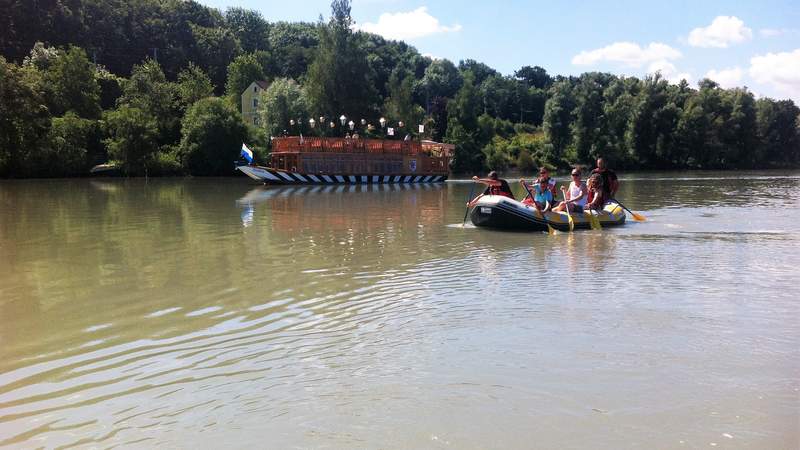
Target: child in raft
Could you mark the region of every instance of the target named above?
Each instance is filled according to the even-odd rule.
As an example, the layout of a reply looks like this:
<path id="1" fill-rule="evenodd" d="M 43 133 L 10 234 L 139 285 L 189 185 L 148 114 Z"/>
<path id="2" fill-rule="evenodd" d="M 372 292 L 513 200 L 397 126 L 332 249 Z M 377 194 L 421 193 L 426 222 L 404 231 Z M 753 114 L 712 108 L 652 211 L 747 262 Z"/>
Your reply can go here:
<path id="1" fill-rule="evenodd" d="M 523 178 L 519 182 L 533 195 L 532 199 L 529 194 L 521 203 L 532 206 L 538 211 L 543 213 L 548 211 L 552 208 L 554 199 L 548 178 L 538 178 L 536 185 L 529 185 Z"/>
<path id="2" fill-rule="evenodd" d="M 584 207 L 585 210 L 590 210 L 603 211 L 605 204 L 609 201 L 609 196 L 603 188 L 603 180 L 601 174 L 593 174 L 589 179 L 587 183 L 588 192 L 589 192 L 587 204 Z"/>

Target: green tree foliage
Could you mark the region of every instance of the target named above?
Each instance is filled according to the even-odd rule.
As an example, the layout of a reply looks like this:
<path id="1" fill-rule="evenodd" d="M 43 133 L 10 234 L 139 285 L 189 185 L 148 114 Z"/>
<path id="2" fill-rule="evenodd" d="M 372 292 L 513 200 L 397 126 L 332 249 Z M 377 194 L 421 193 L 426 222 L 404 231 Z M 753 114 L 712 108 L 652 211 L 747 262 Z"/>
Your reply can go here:
<path id="1" fill-rule="evenodd" d="M 453 63 L 445 59 L 436 59 L 425 70 L 424 75 L 415 87 L 418 98 L 434 98 L 438 97 L 447 98 L 453 98 L 459 90 L 464 82 L 462 74 L 458 70 Z"/>
<path id="2" fill-rule="evenodd" d="M 319 43 L 319 37 L 316 25 L 307 23 L 294 23 L 278 22 L 270 26 L 269 40 L 271 44 L 271 53 L 274 63 L 274 72 L 265 73 L 268 78 L 280 77 L 291 78 L 297 80 L 304 76 L 308 72 L 308 67 Z"/>
<path id="3" fill-rule="evenodd" d="M 100 106 L 102 110 L 112 109 L 116 104 L 117 100 L 122 96 L 122 87 L 125 81 L 125 79 L 109 72 L 104 66 L 98 66 L 96 69 L 95 75 L 100 91 Z"/>
<path id="4" fill-rule="evenodd" d="M 524 66 L 514 73 L 514 77 L 519 80 L 524 82 L 527 86 L 542 89 L 547 89 L 553 84 L 553 80 L 544 68 L 537 66 L 532 67 L 528 66 Z"/>
<path id="5" fill-rule="evenodd" d="M 757 153 L 758 141 L 756 115 L 756 102 L 754 96 L 745 88 L 735 88 L 725 92 L 726 102 L 730 104 L 730 113 L 724 126 L 724 144 L 726 148 L 726 164 L 735 167 L 753 167 L 757 161 L 754 157 Z"/>
<path id="6" fill-rule="evenodd" d="M 571 126 L 574 115 L 574 110 L 576 103 L 570 84 L 566 81 L 554 83 L 550 90 L 550 98 L 546 101 L 543 123 L 543 128 L 548 140 L 553 146 L 553 156 L 556 160 L 560 160 L 565 156 L 573 163 L 578 154 L 566 155 L 566 150 L 573 140 Z"/>
<path id="7" fill-rule="evenodd" d="M 138 107 L 125 105 L 107 114 L 105 119 L 108 137 L 105 141 L 110 158 L 118 162 L 122 171 L 128 175 L 140 176 L 149 174 L 148 169 L 153 168 L 159 150 L 158 139 L 159 134 L 157 121 L 153 115 Z"/>
<path id="8" fill-rule="evenodd" d="M 226 94 L 232 99 L 232 103 L 236 104 L 241 113 L 241 102 L 237 101 L 245 90 L 252 82 L 266 79 L 264 66 L 256 53 L 248 53 L 237 57 L 231 63 L 228 68 L 228 76 L 226 86 Z M 267 55 L 263 52 L 262 55 Z"/>
<path id="9" fill-rule="evenodd" d="M 100 105 L 100 87 L 97 81 L 95 65 L 89 61 L 84 50 L 76 47 L 71 47 L 67 50 L 59 53 L 44 73 L 44 80 L 48 95 L 48 103 L 52 114 L 56 116 L 62 116 L 68 111 L 72 111 L 80 117 L 94 119 L 99 118 L 101 112 Z"/>
<path id="10" fill-rule="evenodd" d="M 247 141 L 248 131 L 238 111 L 227 102 L 219 98 L 205 98 L 195 103 L 188 111 L 183 120 L 182 132 L 183 136 L 180 145 L 180 152 L 183 165 L 187 172 L 198 175 L 232 175 L 234 171 L 233 163 L 238 157 L 242 142 Z"/>
<path id="11" fill-rule="evenodd" d="M 421 107 L 413 102 L 413 76 L 409 73 L 395 71 L 389 81 L 389 96 L 386 100 L 384 107 L 385 114 L 389 119 L 397 121 L 404 121 L 408 124 L 407 129 L 413 133 L 416 132 L 418 125 L 423 123 L 424 112 Z"/>
<path id="12" fill-rule="evenodd" d="M 230 31 L 221 28 L 203 27 L 194 25 L 191 29 L 197 49 L 198 55 L 197 61 L 199 66 L 207 72 L 213 84 L 218 87 L 215 92 L 222 93 L 221 87 L 225 85 L 228 65 L 237 55 L 241 53 L 241 48 L 238 41 Z"/>
<path id="13" fill-rule="evenodd" d="M 420 63 L 423 59 L 414 48 L 402 42 L 387 40 L 380 36 L 360 33 L 362 47 L 367 54 L 367 60 L 374 77 L 374 83 L 380 97 L 384 99 L 389 96 L 388 87 L 390 77 L 396 71 L 410 72 L 414 77 Z"/>
<path id="14" fill-rule="evenodd" d="M 64 116 L 52 119 L 52 125 L 47 138 L 47 146 L 43 146 L 39 152 L 32 153 L 32 160 L 36 167 L 36 176 L 79 176 L 87 173 L 94 164 L 97 156 L 102 152 L 100 127 L 98 121 L 79 117 L 75 112 L 71 111 Z"/>
<path id="15" fill-rule="evenodd" d="M 587 161 L 597 156 L 602 150 L 595 147 L 598 132 L 602 118 L 602 107 L 603 93 L 612 76 L 608 74 L 596 73 L 586 73 L 581 76 L 572 91 L 572 95 L 575 100 L 575 105 L 572 112 L 574 119 L 572 123 L 572 152 L 566 156 L 569 162 Z"/>
<path id="16" fill-rule="evenodd" d="M 309 100 L 314 110 L 331 116 L 342 114 L 353 118 L 359 114 L 369 116 L 379 103 L 377 92 L 374 86 L 374 75 L 368 64 L 366 52 L 362 49 L 363 35 L 353 33 L 350 28 L 352 24 L 349 0 L 333 0 L 332 5 L 332 16 L 328 24 L 319 24 L 318 30 L 320 38 L 320 43 L 314 60 L 309 68 L 305 85 Z"/>
<path id="17" fill-rule="evenodd" d="M 596 143 L 597 147 L 605 157 L 619 165 L 626 165 L 631 160 L 632 155 L 628 148 L 627 133 L 631 115 L 634 108 L 635 97 L 640 86 L 639 80 L 632 78 L 615 78 L 603 92 L 603 106 L 602 119 Z"/>
<path id="18" fill-rule="evenodd" d="M 640 90 L 633 104 L 629 127 L 629 147 L 633 152 L 635 160 L 654 167 L 666 167 L 670 164 L 667 156 L 672 154 L 672 139 L 679 117 L 679 110 L 673 106 L 668 106 L 668 84 L 658 73 L 653 76 L 648 76 L 642 81 Z M 593 156 L 605 153 L 600 148 Z"/>
<path id="19" fill-rule="evenodd" d="M 31 50 L 29 55 L 24 58 L 23 63 L 24 66 L 32 66 L 41 71 L 45 71 L 49 69 L 59 56 L 59 50 L 53 47 L 47 47 L 41 42 L 36 42 Z"/>
<path id="20" fill-rule="evenodd" d="M 157 141 L 159 146 L 171 145 L 179 141 L 180 133 L 180 111 L 178 107 L 176 85 L 167 80 L 160 66 L 156 61 L 149 59 L 142 64 L 135 66 L 130 78 L 125 84 L 123 91 L 123 95 L 119 100 L 119 105 L 135 108 L 141 113 L 151 115 L 157 126 Z"/>
<path id="21" fill-rule="evenodd" d="M 485 154 L 481 151 L 487 142 L 481 138 L 481 131 L 478 120 L 481 108 L 481 100 L 478 90 L 474 87 L 472 74 L 468 74 L 463 80 L 462 85 L 454 99 L 448 103 L 448 122 L 446 142 L 455 144 L 456 148 L 452 164 L 452 169 L 459 173 L 482 171 L 485 166 Z"/>
<path id="22" fill-rule="evenodd" d="M 800 109 L 790 100 L 777 101 L 767 98 L 761 98 L 756 103 L 756 110 L 757 114 L 756 123 L 760 143 L 756 148 L 759 154 L 757 159 L 762 165 L 765 160 L 774 161 L 774 164 L 800 164 Z"/>
<path id="23" fill-rule="evenodd" d="M 35 171 L 30 162 L 30 155 L 38 151 L 46 145 L 46 137 L 51 125 L 51 117 L 45 104 L 41 76 L 33 66 L 20 67 L 9 63 L 0 55 L 0 176 L 7 177 L 34 176 Z"/>
<path id="24" fill-rule="evenodd" d="M 290 121 L 309 117 L 308 103 L 305 92 L 295 81 L 285 78 L 280 78 L 273 81 L 262 97 L 262 124 L 268 135 L 275 136 L 281 135 L 284 130 L 290 130 Z"/>
<path id="25" fill-rule="evenodd" d="M 191 62 L 189 66 L 178 74 L 178 80 L 176 88 L 177 92 L 178 104 L 182 110 L 186 110 L 196 102 L 202 99 L 213 95 L 213 86 L 207 74 Z"/>
<path id="26" fill-rule="evenodd" d="M 462 74 L 466 73 L 467 71 L 471 72 L 476 85 L 481 85 L 487 78 L 501 75 L 496 70 L 483 63 L 478 62 L 472 59 L 468 59 L 459 62 L 458 69 Z"/>
<path id="27" fill-rule="evenodd" d="M 269 38 L 270 28 L 269 24 L 262 16 L 259 12 L 238 7 L 230 7 L 226 11 L 224 16 L 227 27 L 239 42 L 243 51 L 251 53 L 261 50 L 269 50 Z"/>

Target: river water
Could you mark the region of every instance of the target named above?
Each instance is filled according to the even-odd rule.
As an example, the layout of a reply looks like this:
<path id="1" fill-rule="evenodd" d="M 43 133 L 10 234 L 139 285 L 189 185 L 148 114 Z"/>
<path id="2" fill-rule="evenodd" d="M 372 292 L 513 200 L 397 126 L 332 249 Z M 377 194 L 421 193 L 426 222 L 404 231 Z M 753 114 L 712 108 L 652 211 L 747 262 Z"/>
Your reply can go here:
<path id="1" fill-rule="evenodd" d="M 609 230 L 554 234 L 500 232 L 461 226 L 470 183 L 456 182 L 430 186 L 262 187 L 243 177 L 222 179 L 121 179 L 0 181 L 0 447 L 157 448 L 382 448 L 386 449 L 673 448 L 800 449 L 800 229 L 800 172 L 699 172 L 623 176 L 619 199 L 649 220 Z"/>

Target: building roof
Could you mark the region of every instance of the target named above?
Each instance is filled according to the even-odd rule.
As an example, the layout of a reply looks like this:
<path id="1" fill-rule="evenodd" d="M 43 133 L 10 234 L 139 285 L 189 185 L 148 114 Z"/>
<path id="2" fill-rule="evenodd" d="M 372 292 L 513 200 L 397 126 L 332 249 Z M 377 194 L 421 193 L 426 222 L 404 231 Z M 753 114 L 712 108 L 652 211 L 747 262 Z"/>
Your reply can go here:
<path id="1" fill-rule="evenodd" d="M 257 80 L 253 82 L 256 84 L 261 88 L 266 90 L 269 86 L 269 84 L 267 81 L 263 80 Z"/>

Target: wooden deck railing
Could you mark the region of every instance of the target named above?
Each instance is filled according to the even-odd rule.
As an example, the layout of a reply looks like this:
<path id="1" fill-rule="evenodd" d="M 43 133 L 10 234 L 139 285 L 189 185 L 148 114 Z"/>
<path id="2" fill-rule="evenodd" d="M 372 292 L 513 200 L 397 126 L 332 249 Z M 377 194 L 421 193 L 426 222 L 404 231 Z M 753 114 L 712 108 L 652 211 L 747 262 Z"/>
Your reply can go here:
<path id="1" fill-rule="evenodd" d="M 272 142 L 272 153 L 293 153 L 316 152 L 388 154 L 395 154 L 409 156 L 415 156 L 421 153 L 436 157 L 448 157 L 452 155 L 453 146 L 448 144 L 442 144 L 429 141 L 398 141 L 374 139 L 331 138 L 322 137 L 284 137 L 274 138 Z"/>

